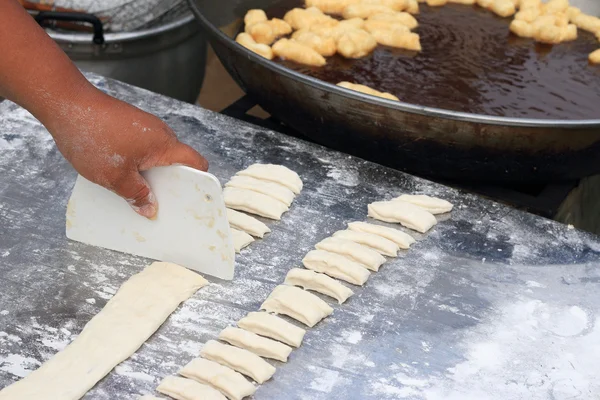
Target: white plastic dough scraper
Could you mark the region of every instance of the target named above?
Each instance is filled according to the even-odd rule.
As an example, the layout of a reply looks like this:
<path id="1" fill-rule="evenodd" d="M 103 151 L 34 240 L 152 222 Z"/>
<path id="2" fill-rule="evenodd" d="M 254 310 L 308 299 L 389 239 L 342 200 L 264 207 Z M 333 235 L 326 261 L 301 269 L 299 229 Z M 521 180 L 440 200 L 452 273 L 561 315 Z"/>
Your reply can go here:
<path id="1" fill-rule="evenodd" d="M 106 189 L 79 176 L 77 180 L 67 207 L 66 224 L 66 234 L 69 239 L 93 245 L 162 261 L 172 262 L 200 272 L 223 279 L 232 280 L 234 273 L 235 254 L 220 183 L 214 175 L 183 166 L 156 167 L 142 174 L 151 186 L 159 205 L 156 220 L 149 220 L 135 213 L 124 199 Z"/>

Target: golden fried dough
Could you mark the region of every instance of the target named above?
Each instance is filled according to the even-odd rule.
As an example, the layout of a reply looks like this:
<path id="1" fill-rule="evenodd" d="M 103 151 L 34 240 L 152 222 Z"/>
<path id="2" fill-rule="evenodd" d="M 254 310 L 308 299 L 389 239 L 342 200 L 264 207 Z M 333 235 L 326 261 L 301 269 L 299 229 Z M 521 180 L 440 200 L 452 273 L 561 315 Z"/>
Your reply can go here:
<path id="1" fill-rule="evenodd" d="M 295 32 L 292 36 L 292 40 L 293 40 L 310 47 L 316 51 L 323 56 L 331 56 L 335 54 L 337 50 L 335 39 L 331 37 L 323 37 L 307 29 L 302 29 Z"/>
<path id="2" fill-rule="evenodd" d="M 578 28 L 594 33 L 600 30 L 600 18 L 599 18 L 581 13 L 573 18 L 572 23 L 574 23 Z"/>
<path id="3" fill-rule="evenodd" d="M 371 33 L 375 40 L 380 44 L 392 47 L 407 49 L 407 50 L 422 51 L 419 34 L 408 32 L 402 29 L 389 29 L 387 30 L 376 30 Z"/>
<path id="4" fill-rule="evenodd" d="M 266 22 L 268 19 L 266 14 L 263 10 L 257 9 L 252 9 L 247 12 L 244 18 L 245 27 L 246 29 L 252 25 L 253 25 L 260 22 Z"/>
<path id="5" fill-rule="evenodd" d="M 386 6 L 378 4 L 364 4 L 360 3 L 347 6 L 343 11 L 342 15 L 345 19 L 358 18 L 365 19 L 375 14 L 382 13 L 393 13 L 394 10 Z"/>
<path id="6" fill-rule="evenodd" d="M 551 25 L 547 24 L 549 25 L 544 25 L 537 29 L 534 35 L 534 39 L 539 42 L 551 44 L 557 44 L 561 42 L 562 34 L 562 29 L 555 25 Z"/>
<path id="7" fill-rule="evenodd" d="M 589 61 L 593 64 L 600 64 L 600 49 L 598 49 L 590 54 L 589 57 Z"/>
<path id="8" fill-rule="evenodd" d="M 562 29 L 562 33 L 561 42 L 572 41 L 577 39 L 578 35 L 578 30 L 576 25 L 572 24 L 568 24 L 568 25 L 563 27 Z"/>
<path id="9" fill-rule="evenodd" d="M 543 4 L 541 0 L 521 0 L 519 5 L 519 9 L 522 10 L 530 9 L 531 8 L 535 8 L 540 10 L 540 13 Z"/>
<path id="10" fill-rule="evenodd" d="M 477 5 L 478 5 L 483 8 L 488 9 L 490 9 L 494 1 L 495 0 L 476 0 Z"/>
<path id="11" fill-rule="evenodd" d="M 437 7 L 445 5 L 448 3 L 448 0 L 426 0 L 427 5 L 433 7 Z"/>
<path id="12" fill-rule="evenodd" d="M 545 14 L 553 14 L 566 11 L 569 7 L 569 3 L 568 0 L 551 0 L 542 6 L 542 7 Z"/>
<path id="13" fill-rule="evenodd" d="M 530 23 L 532 22 L 541 15 L 541 10 L 538 8 L 529 8 L 527 9 L 521 10 L 515 14 L 515 20 L 519 20 L 524 21 Z"/>
<path id="14" fill-rule="evenodd" d="M 406 5 L 405 11 L 411 14 L 419 14 L 419 5 L 417 0 L 408 0 L 407 3 L 407 7 Z"/>
<path id="15" fill-rule="evenodd" d="M 240 33 L 236 38 L 236 42 L 248 49 L 258 54 L 267 59 L 272 60 L 274 56 L 272 49 L 268 45 L 255 43 L 256 42 L 250 34 L 246 33 Z"/>
<path id="16" fill-rule="evenodd" d="M 364 25 L 364 29 L 370 33 L 380 30 L 404 30 L 407 34 L 411 30 L 406 26 L 398 22 L 379 20 L 367 20 Z"/>
<path id="17" fill-rule="evenodd" d="M 315 24 L 334 24 L 338 22 L 336 20 L 326 15 L 319 9 L 315 7 L 311 7 L 307 9 L 295 8 L 286 13 L 283 20 L 290 25 L 293 29 L 298 30 L 308 28 Z"/>
<path id="18" fill-rule="evenodd" d="M 466 5 L 473 5 L 477 2 L 474 0 L 448 0 L 449 3 L 452 3 Z"/>
<path id="19" fill-rule="evenodd" d="M 397 97 L 389 93 L 381 92 L 364 85 L 356 84 L 343 81 L 345 82 L 339 82 L 337 85 L 344 88 L 356 91 L 374 96 L 385 98 L 387 99 L 399 101 Z"/>
<path id="20" fill-rule="evenodd" d="M 283 20 L 274 17 L 272 20 L 257 23 L 252 25 L 245 30 L 252 36 L 257 43 L 270 45 L 278 38 L 292 32 L 291 26 Z"/>
<path id="21" fill-rule="evenodd" d="M 352 4 L 356 4 L 360 2 L 360 0 L 306 0 L 305 3 L 306 7 L 315 7 L 319 9 L 323 12 L 327 14 L 337 14 L 341 15 L 344 9 L 348 6 Z"/>
<path id="22" fill-rule="evenodd" d="M 360 58 L 365 56 L 372 52 L 377 45 L 377 42 L 372 35 L 365 31 L 360 29 L 348 30 L 339 37 L 336 42 L 338 53 L 347 58 Z"/>
<path id="23" fill-rule="evenodd" d="M 283 59 L 290 60 L 301 64 L 315 66 L 322 66 L 326 64 L 325 58 L 312 48 L 304 44 L 288 39 L 279 39 L 272 47 L 273 53 L 277 56 Z"/>
<path id="24" fill-rule="evenodd" d="M 338 22 L 336 20 L 336 24 L 313 25 L 310 29 L 313 32 L 323 37 L 332 37 L 335 41 L 342 35 L 348 31 L 358 29 L 362 29 L 364 25 L 365 21 L 360 18 L 352 18 L 354 19 L 345 20 Z"/>
<path id="25" fill-rule="evenodd" d="M 382 21 L 386 22 L 399 23 L 406 26 L 410 29 L 415 29 L 418 25 L 418 21 L 410 14 L 406 12 L 391 13 L 393 14 L 385 13 L 375 14 L 370 16 L 368 20 L 375 21 Z"/>
<path id="26" fill-rule="evenodd" d="M 518 19 L 514 19 L 511 23 L 509 27 L 510 31 L 516 35 L 520 37 L 533 38 L 536 32 L 536 28 L 530 23 L 523 20 Z"/>
<path id="27" fill-rule="evenodd" d="M 381 5 L 389 8 L 395 11 L 402 11 L 408 8 L 409 2 L 408 0 L 361 0 L 356 4 L 375 5 Z"/>
<path id="28" fill-rule="evenodd" d="M 508 17 L 513 15 L 517 12 L 514 4 L 512 0 L 495 0 L 492 4 L 490 10 L 499 16 L 504 17 Z"/>
<path id="29" fill-rule="evenodd" d="M 570 20 L 570 22 L 573 22 L 573 19 L 577 16 L 581 14 L 582 12 L 579 8 L 570 6 L 572 7 L 569 7 L 566 12 Z"/>

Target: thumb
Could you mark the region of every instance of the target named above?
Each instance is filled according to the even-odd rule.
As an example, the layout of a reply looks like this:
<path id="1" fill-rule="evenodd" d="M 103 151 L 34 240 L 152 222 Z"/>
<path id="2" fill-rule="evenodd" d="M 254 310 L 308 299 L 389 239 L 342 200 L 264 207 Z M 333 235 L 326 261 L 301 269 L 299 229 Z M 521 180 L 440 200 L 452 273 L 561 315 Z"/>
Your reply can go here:
<path id="1" fill-rule="evenodd" d="M 138 171 L 133 171 L 123 178 L 114 189 L 117 194 L 122 197 L 128 202 L 135 212 L 147 218 L 152 219 L 157 215 L 158 205 L 149 185 Z"/>
<path id="2" fill-rule="evenodd" d="M 176 164 L 187 166 L 205 172 L 208 170 L 209 164 L 207 160 L 195 150 L 191 147 L 178 141 L 177 143 L 169 148 L 161 158 L 161 165 L 166 166 Z"/>

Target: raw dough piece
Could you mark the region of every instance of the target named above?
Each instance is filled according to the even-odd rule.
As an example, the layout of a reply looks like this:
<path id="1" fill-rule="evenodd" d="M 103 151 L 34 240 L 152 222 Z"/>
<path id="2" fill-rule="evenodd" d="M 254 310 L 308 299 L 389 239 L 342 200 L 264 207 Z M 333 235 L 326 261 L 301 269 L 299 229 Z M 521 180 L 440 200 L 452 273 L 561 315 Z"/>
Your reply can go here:
<path id="1" fill-rule="evenodd" d="M 391 100 L 400 101 L 397 97 L 389 93 L 383 92 L 378 91 L 367 86 L 344 81 L 338 83 L 337 86 L 352 90 L 366 94 L 387 99 Z"/>
<path id="2" fill-rule="evenodd" d="M 332 313 L 333 309 L 325 302 L 315 295 L 296 287 L 283 285 L 278 285 L 260 307 L 261 310 L 278 314 L 283 314 L 303 323 L 309 327 L 313 327 L 320 321 Z"/>
<path id="3" fill-rule="evenodd" d="M 334 232 L 333 237 L 352 241 L 369 247 L 377 251 L 382 254 L 393 257 L 396 257 L 399 249 L 398 245 L 392 241 L 380 236 L 368 233 L 349 230 Z"/>
<path id="4" fill-rule="evenodd" d="M 372 271 L 378 271 L 380 267 L 386 260 L 381 254 L 369 247 L 362 245 L 351 240 L 334 237 L 329 237 L 316 244 L 317 249 L 328 251 L 342 255 L 365 266 Z"/>
<path id="5" fill-rule="evenodd" d="M 334 298 L 341 304 L 345 302 L 348 298 L 354 294 L 352 290 L 343 285 L 334 279 L 327 276 L 327 275 L 315 272 L 315 271 L 297 268 L 293 268 L 288 273 L 284 282 L 286 285 L 299 286 L 307 290 L 312 290 Z"/>
<path id="6" fill-rule="evenodd" d="M 228 187 L 226 187 L 223 192 L 224 200 L 227 207 L 234 209 L 248 212 L 257 215 L 276 220 L 280 220 L 282 214 L 288 210 L 287 206 L 281 202 L 269 196 L 254 191 L 243 189 Z"/>
<path id="7" fill-rule="evenodd" d="M 233 187 L 250 190 L 264 194 L 274 198 L 282 202 L 289 207 L 293 202 L 295 195 L 290 189 L 277 183 L 258 179 L 248 176 L 233 176 L 230 181 L 225 184 L 226 187 Z"/>
<path id="8" fill-rule="evenodd" d="M 262 238 L 267 233 L 272 231 L 263 223 L 257 219 L 241 212 L 236 211 L 231 209 L 226 209 L 227 215 L 228 220 L 231 227 L 245 232 L 253 236 Z"/>
<path id="9" fill-rule="evenodd" d="M 16 383 L 7 387 L 0 391 L 0 400 L 36 400 L 45 399 L 62 400 L 79 399 L 118 364 L 133 354 L 160 326 L 182 301 L 187 299 L 208 282 L 198 274 L 178 265 L 164 262 L 155 262 L 125 282 L 100 313 L 93 317 L 74 341 L 35 371 Z"/>
<path id="10" fill-rule="evenodd" d="M 172 376 L 165 377 L 156 390 L 161 393 L 178 400 L 228 400 L 220 392 L 210 386 L 200 383 L 190 379 Z"/>
<path id="11" fill-rule="evenodd" d="M 338 254 L 322 250 L 315 250 L 308 252 L 302 261 L 306 268 L 337 278 L 356 285 L 363 285 L 368 279 L 370 274 L 369 270 L 362 265 Z"/>
<path id="12" fill-rule="evenodd" d="M 218 390 L 230 399 L 236 400 L 240 400 L 247 396 L 253 395 L 257 388 L 242 375 L 230 368 L 221 365 L 213 361 L 201 358 L 196 358 L 190 362 L 179 371 L 179 374 L 187 378 L 192 379 L 201 383 L 209 385 Z"/>
<path id="13" fill-rule="evenodd" d="M 250 377 L 261 384 L 271 378 L 275 372 L 275 368 L 258 356 L 248 350 L 242 349 L 229 345 L 222 344 L 214 340 L 209 340 L 204 346 L 201 351 L 201 356 L 205 358 L 235 370 Z"/>
<path id="14" fill-rule="evenodd" d="M 348 224 L 348 229 L 353 231 L 369 233 L 383 237 L 392 241 L 398 245 L 400 249 L 409 249 L 411 244 L 415 243 L 415 239 L 411 236 L 397 229 L 382 226 L 363 222 L 352 222 Z"/>
<path id="15" fill-rule="evenodd" d="M 423 233 L 427 232 L 432 227 L 437 224 L 436 218 L 430 213 L 415 205 L 401 201 L 391 201 L 375 202 L 368 205 L 368 215 L 373 218 L 386 222 L 399 223 L 406 227 L 417 231 Z"/>
<path id="16" fill-rule="evenodd" d="M 234 228 L 230 228 L 232 236 L 234 247 L 236 253 L 240 253 L 242 249 L 246 247 L 255 240 L 254 238 L 248 234 L 242 231 L 238 230 Z"/>
<path id="17" fill-rule="evenodd" d="M 433 214 L 440 214 L 450 212 L 453 208 L 453 204 L 445 200 L 438 198 L 425 195 L 412 195 L 404 194 L 392 200 L 398 200 L 413 204 Z"/>
<path id="18" fill-rule="evenodd" d="M 237 347 L 248 350 L 259 356 L 276 360 L 286 362 L 293 348 L 274 340 L 262 337 L 252 332 L 243 329 L 232 327 L 226 327 L 219 335 L 219 339 Z"/>
<path id="19" fill-rule="evenodd" d="M 250 176 L 259 179 L 275 182 L 287 187 L 296 194 L 299 194 L 302 189 L 303 185 L 302 181 L 297 173 L 282 165 L 266 164 L 253 164 L 246 169 L 238 172 L 237 175 Z"/>
<path id="20" fill-rule="evenodd" d="M 237 325 L 241 328 L 253 332 L 262 336 L 269 337 L 295 347 L 300 347 L 304 336 L 307 331 L 290 323 L 279 317 L 263 312 L 250 312 L 247 316 L 238 321 Z"/>

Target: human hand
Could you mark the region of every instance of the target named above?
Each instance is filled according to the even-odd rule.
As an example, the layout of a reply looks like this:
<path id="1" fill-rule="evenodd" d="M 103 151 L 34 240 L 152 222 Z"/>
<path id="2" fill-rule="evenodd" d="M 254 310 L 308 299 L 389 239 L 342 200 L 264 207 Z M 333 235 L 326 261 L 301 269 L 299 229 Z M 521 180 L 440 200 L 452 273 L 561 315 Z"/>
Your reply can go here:
<path id="1" fill-rule="evenodd" d="M 63 111 L 42 121 L 54 137 L 59 149 L 64 156 L 83 177 L 112 191 L 125 199 L 138 214 L 151 219 L 156 215 L 158 205 L 150 187 L 140 173 L 153 167 L 177 164 L 188 166 L 206 172 L 208 168 L 208 162 L 192 148 L 178 141 L 173 131 L 160 119 L 137 108 L 113 98 L 93 88 L 90 92 L 79 95 L 73 101 L 63 105 Z"/>

